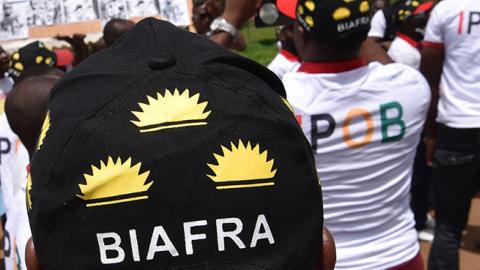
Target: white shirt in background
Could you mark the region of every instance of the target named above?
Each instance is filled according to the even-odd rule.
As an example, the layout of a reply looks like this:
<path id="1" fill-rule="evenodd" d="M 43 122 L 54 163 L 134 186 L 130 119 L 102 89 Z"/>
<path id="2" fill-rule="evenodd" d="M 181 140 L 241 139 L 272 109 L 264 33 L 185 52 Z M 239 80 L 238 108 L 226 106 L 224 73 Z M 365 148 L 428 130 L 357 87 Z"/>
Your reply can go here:
<path id="1" fill-rule="evenodd" d="M 371 20 L 371 27 L 368 36 L 371 37 L 383 39 L 385 37 L 386 27 L 387 29 L 387 24 L 385 16 L 383 10 L 380 9 L 375 13 Z"/>
<path id="2" fill-rule="evenodd" d="M 480 2 L 476 0 L 443 0 L 433 10 L 427 25 L 424 47 L 444 48 L 445 56 L 441 81 L 441 88 L 437 121 L 452 128 L 480 128 L 480 24 L 474 22 L 480 21 Z"/>
<path id="3" fill-rule="evenodd" d="M 4 152 L 2 152 L 0 162 L 0 175 L 1 191 L 3 196 L 7 219 L 5 227 L 4 256 L 5 266 L 5 270 L 16 270 L 20 265 L 22 269 L 26 269 L 24 252 L 26 244 L 31 235 L 26 206 L 26 192 L 27 168 L 29 161 L 29 156 L 27 151 L 9 125 L 5 114 L 0 115 L 0 147 Z"/>
<path id="4" fill-rule="evenodd" d="M 336 270 L 350 269 L 361 270 L 386 269 L 400 265 L 413 259 L 419 253 L 419 245 L 414 227 L 414 217 L 409 205 L 409 194 L 414 156 L 423 126 L 430 100 L 430 88 L 420 72 L 401 64 L 382 65 L 376 62 L 360 67 L 358 61 L 331 64 L 324 66 L 310 66 L 303 64 L 297 73 L 287 73 L 283 79 L 288 99 L 305 134 L 311 143 L 314 150 L 317 168 L 323 192 L 325 225 L 331 232 L 336 242 L 337 254 Z"/>
<path id="5" fill-rule="evenodd" d="M 3 78 L 0 78 L 0 89 L 1 93 L 0 94 L 5 94 L 5 95 L 12 89 L 14 82 L 12 78 L 7 74 L 9 73 L 5 73 Z"/>
<path id="6" fill-rule="evenodd" d="M 282 79 L 284 75 L 288 72 L 294 72 L 300 65 L 299 58 L 291 53 L 287 51 L 283 50 L 280 50 L 280 52 L 272 61 L 268 66 L 269 69 L 273 72 L 281 79 Z"/>
<path id="7" fill-rule="evenodd" d="M 412 67 L 416 69 L 420 68 L 421 55 L 420 50 L 420 43 L 405 35 L 400 33 L 398 33 L 396 37 L 393 41 L 387 53 L 394 62 L 399 63 L 405 64 Z"/>

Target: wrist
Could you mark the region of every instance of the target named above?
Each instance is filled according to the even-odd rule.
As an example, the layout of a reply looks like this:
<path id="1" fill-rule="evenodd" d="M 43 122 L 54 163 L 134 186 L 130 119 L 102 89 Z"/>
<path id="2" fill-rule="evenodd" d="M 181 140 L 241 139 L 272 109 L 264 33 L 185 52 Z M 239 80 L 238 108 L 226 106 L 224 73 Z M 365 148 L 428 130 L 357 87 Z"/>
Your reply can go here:
<path id="1" fill-rule="evenodd" d="M 211 29 L 212 34 L 215 34 L 221 32 L 226 33 L 231 36 L 232 40 L 233 39 L 237 36 L 238 31 L 236 27 L 223 17 L 218 17 L 212 22 L 210 27 Z"/>

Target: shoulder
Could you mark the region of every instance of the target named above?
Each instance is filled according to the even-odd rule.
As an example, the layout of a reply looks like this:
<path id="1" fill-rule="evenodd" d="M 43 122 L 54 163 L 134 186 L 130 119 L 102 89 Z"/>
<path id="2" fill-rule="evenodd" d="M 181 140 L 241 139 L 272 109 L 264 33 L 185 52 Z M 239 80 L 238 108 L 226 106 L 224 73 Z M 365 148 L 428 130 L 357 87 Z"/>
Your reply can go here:
<path id="1" fill-rule="evenodd" d="M 430 88 L 424 76 L 417 70 L 407 65 L 400 63 L 395 63 L 384 65 L 377 63 L 372 63 L 370 66 L 370 72 L 367 83 L 398 91 L 402 91 L 402 93 L 408 92 L 425 95 L 430 97 Z"/>

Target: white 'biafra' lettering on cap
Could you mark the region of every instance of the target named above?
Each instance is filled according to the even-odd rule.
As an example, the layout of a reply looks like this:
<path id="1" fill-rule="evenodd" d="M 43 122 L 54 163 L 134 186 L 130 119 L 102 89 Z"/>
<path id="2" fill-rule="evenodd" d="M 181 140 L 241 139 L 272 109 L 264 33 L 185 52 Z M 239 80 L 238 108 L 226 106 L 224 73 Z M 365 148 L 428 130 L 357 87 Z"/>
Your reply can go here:
<path id="1" fill-rule="evenodd" d="M 181 256 L 178 248 L 179 243 L 173 243 L 163 226 L 156 226 L 153 229 L 148 246 L 148 250 L 147 254 L 140 254 L 137 232 L 134 228 L 129 230 L 129 239 L 130 245 L 126 244 L 122 244 L 122 237 L 116 232 L 96 233 L 100 255 L 101 264 L 116 264 L 121 263 L 125 260 L 127 252 L 131 252 L 131 257 L 135 263 L 144 260 L 154 260 L 156 256 L 160 256 L 160 253 L 168 254 L 173 257 Z M 243 222 L 237 217 L 217 219 L 215 223 L 216 227 L 216 237 L 217 247 L 219 252 L 224 252 L 226 248 L 225 244 L 226 240 L 231 241 L 240 249 L 247 248 L 244 241 L 238 236 L 243 230 Z M 194 241 L 200 241 L 208 239 L 206 233 L 193 233 L 191 228 L 198 228 L 208 226 L 207 220 L 199 220 L 183 223 L 185 255 L 194 255 Z M 249 248 L 255 248 L 260 240 L 266 241 L 270 246 L 276 243 L 265 215 L 260 214 L 257 218 L 254 230 L 249 244 Z M 228 224 L 235 229 L 226 231 L 224 225 Z"/>
<path id="2" fill-rule="evenodd" d="M 337 24 L 337 31 L 340 32 L 348 31 L 349 30 L 358 27 L 362 25 L 368 25 L 370 22 L 370 20 L 368 16 L 367 17 L 363 17 L 357 18 L 356 19 L 341 23 Z"/>

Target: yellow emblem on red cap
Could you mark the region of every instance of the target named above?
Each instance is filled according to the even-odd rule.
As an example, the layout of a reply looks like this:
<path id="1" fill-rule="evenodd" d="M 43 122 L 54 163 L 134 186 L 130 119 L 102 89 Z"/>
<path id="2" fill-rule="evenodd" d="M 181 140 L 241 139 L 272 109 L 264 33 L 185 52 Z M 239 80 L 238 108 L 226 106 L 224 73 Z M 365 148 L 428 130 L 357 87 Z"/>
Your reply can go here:
<path id="1" fill-rule="evenodd" d="M 351 16 L 351 12 L 348 8 L 344 7 L 339 7 L 341 8 L 336 9 L 332 15 L 335 20 L 340 20 L 345 19 Z"/>
<path id="2" fill-rule="evenodd" d="M 191 126 L 207 125 L 207 121 L 203 121 L 210 115 L 211 111 L 205 111 L 208 104 L 208 102 L 199 103 L 200 94 L 196 94 L 191 97 L 188 88 L 181 93 L 177 89 L 172 93 L 168 88 L 163 96 L 158 92 L 156 98 L 147 96 L 148 103 L 137 103 L 143 111 L 132 111 L 132 114 L 136 116 L 138 121 L 131 120 L 131 122 L 140 128 L 140 132 L 152 132 L 166 129 L 179 128 Z"/>
<path id="3" fill-rule="evenodd" d="M 131 163 L 131 158 L 129 158 L 123 163 L 119 157 L 115 162 L 112 157 L 108 157 L 107 164 L 100 160 L 100 167 L 91 166 L 92 170 L 92 174 L 83 174 L 87 184 L 78 184 L 82 194 L 77 196 L 87 202 L 87 207 L 92 207 L 131 202 L 135 201 L 148 199 L 147 191 L 154 182 L 146 183 L 150 172 L 150 170 L 140 174 L 141 163 L 137 163 L 133 167 Z"/>
<path id="4" fill-rule="evenodd" d="M 231 142 L 231 149 L 221 146 L 224 155 L 213 154 L 218 164 L 219 165 L 207 164 L 214 173 L 214 175 L 206 175 L 217 184 L 220 184 L 215 189 L 229 189 L 252 188 L 258 187 L 273 186 L 274 182 L 271 180 L 275 175 L 277 170 L 273 170 L 274 159 L 268 160 L 268 151 L 266 150 L 260 153 L 260 146 L 257 144 L 254 148 L 248 140 L 246 144 L 239 140 L 238 146 Z"/>

